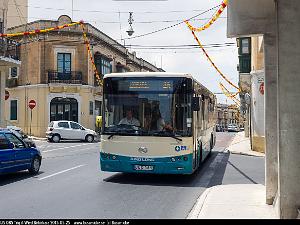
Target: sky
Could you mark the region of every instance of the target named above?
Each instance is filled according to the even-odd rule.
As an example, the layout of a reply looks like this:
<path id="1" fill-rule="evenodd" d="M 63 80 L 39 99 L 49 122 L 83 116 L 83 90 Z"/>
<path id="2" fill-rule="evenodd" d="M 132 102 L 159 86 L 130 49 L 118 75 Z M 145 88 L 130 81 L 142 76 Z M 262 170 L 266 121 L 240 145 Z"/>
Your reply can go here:
<path id="1" fill-rule="evenodd" d="M 134 31 L 133 37 L 161 29 L 172 25 L 201 13 L 208 9 L 220 4 L 223 0 L 164 0 L 148 1 L 142 0 L 138 1 L 134 0 L 129 1 L 119 0 L 55 0 L 49 1 L 45 0 L 28 0 L 28 22 L 40 19 L 44 19 L 57 20 L 59 16 L 64 14 L 68 15 L 75 21 L 81 20 L 88 22 L 120 43 L 133 46 L 128 50 L 136 52 L 137 57 L 141 57 L 158 67 L 162 67 L 165 71 L 172 72 L 182 72 L 192 74 L 196 79 L 213 92 L 218 93 L 222 92 L 219 87 L 219 82 L 222 82 L 227 89 L 233 92 L 236 90 L 223 80 L 217 72 L 211 65 L 200 49 L 141 49 L 132 45 L 147 46 L 176 45 L 186 45 L 197 44 L 190 31 L 184 23 L 154 34 L 132 39 L 125 39 L 129 37 L 126 32 L 129 27 L 128 21 L 129 17 L 129 12 L 133 12 L 133 22 L 132 26 Z M 238 58 L 238 54 L 236 44 L 232 46 L 219 48 L 208 48 L 207 51 L 215 63 L 219 68 L 234 84 L 238 84 L 238 74 L 237 70 Z M 217 21 L 208 29 L 197 34 L 203 45 L 213 44 L 236 43 L 236 39 L 230 39 L 226 37 L 227 18 L 227 10 L 225 10 Z M 197 17 L 198 20 L 191 21 L 194 26 L 198 27 L 204 25 L 217 10 L 212 10 Z M 232 104 L 232 100 L 228 99 L 223 95 L 217 94 L 218 102 Z"/>

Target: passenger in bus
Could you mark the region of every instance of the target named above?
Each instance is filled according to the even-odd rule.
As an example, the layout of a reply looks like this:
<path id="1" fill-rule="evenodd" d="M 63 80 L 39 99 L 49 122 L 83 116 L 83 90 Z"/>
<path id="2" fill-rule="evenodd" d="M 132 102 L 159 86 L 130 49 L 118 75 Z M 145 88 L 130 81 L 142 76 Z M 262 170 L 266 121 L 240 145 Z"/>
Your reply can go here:
<path id="1" fill-rule="evenodd" d="M 139 128 L 140 124 L 139 120 L 137 120 L 137 119 L 133 117 L 133 113 L 132 109 L 128 109 L 127 111 L 126 109 L 126 117 L 125 117 L 122 119 L 121 120 L 119 123 L 119 125 L 123 125 L 121 124 L 127 125 L 131 125 L 138 126 Z"/>
<path id="2" fill-rule="evenodd" d="M 165 130 L 168 131 L 172 131 L 173 129 L 170 124 L 166 124 L 164 120 L 161 115 L 160 111 L 158 110 L 156 110 L 152 112 L 152 119 L 150 125 L 150 129 L 152 130 L 161 131 Z"/>

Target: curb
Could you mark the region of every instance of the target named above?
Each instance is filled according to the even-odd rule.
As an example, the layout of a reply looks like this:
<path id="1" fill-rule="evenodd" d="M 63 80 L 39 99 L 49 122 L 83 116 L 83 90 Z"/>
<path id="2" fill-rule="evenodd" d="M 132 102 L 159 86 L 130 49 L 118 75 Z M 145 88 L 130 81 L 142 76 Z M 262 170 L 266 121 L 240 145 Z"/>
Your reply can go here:
<path id="1" fill-rule="evenodd" d="M 260 157 L 265 157 L 265 155 L 258 155 L 254 153 L 250 153 L 252 152 L 248 153 L 244 152 L 232 151 L 228 149 L 225 149 L 232 154 L 236 154 L 249 156 Z"/>
<path id="2" fill-rule="evenodd" d="M 204 204 L 209 193 L 215 186 L 212 187 L 208 188 L 200 195 L 200 196 L 197 200 L 192 209 L 186 218 L 187 219 L 198 219 L 198 217 L 201 211 Z"/>
<path id="3" fill-rule="evenodd" d="M 46 138 L 42 138 L 30 136 L 28 137 L 34 140 L 38 140 L 45 141 L 48 139 Z"/>

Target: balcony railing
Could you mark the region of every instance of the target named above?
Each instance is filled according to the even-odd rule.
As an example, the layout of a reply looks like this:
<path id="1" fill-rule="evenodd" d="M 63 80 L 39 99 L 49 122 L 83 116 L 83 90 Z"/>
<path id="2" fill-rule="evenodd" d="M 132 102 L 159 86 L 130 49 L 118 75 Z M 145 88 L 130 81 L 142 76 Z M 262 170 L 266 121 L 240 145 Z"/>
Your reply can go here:
<path id="1" fill-rule="evenodd" d="M 20 45 L 18 45 L 18 43 L 14 41 L 5 39 L 4 38 L 0 38 L 0 56 L 2 56 L 10 58 L 17 60 L 20 60 Z"/>
<path id="2" fill-rule="evenodd" d="M 76 84 L 83 84 L 83 79 L 82 72 L 80 71 L 63 72 L 53 71 L 48 71 L 48 83 L 59 83 Z"/>
<path id="3" fill-rule="evenodd" d="M 13 88 L 18 86 L 18 79 L 16 78 L 9 78 L 11 79 L 7 79 L 6 82 L 6 87 L 9 88 Z"/>

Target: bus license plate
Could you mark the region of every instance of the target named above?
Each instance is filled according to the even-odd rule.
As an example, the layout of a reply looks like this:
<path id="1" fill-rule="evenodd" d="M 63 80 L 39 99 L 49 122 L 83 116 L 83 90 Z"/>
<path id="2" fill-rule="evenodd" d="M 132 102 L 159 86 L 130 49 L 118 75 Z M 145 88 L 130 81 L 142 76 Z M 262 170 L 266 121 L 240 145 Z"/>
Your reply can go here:
<path id="1" fill-rule="evenodd" d="M 152 171 L 154 168 L 154 166 L 144 165 L 134 165 L 134 170 L 143 171 Z"/>

